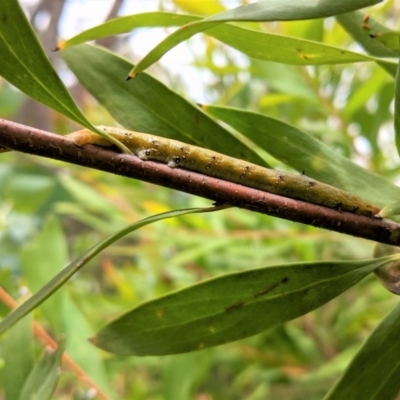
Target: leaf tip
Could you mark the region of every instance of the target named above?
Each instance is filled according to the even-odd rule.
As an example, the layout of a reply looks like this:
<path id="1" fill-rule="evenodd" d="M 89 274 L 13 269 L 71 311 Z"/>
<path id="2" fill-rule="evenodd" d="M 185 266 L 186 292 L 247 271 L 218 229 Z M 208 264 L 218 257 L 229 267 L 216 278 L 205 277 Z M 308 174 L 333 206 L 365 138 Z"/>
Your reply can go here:
<path id="1" fill-rule="evenodd" d="M 63 49 L 66 47 L 66 40 L 61 40 L 54 49 L 51 50 L 55 52 Z"/>
<path id="2" fill-rule="evenodd" d="M 97 346 L 97 339 L 96 335 L 93 336 L 87 339 L 90 343 L 96 346 Z"/>

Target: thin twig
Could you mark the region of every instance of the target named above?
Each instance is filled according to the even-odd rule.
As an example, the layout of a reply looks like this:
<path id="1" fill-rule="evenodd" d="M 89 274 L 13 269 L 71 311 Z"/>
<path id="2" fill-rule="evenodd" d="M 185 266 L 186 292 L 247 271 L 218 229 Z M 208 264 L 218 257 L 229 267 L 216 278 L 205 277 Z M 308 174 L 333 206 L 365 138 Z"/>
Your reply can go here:
<path id="1" fill-rule="evenodd" d="M 219 204 L 228 204 L 238 207 L 281 218 L 368 239 L 378 242 L 394 245 L 400 245 L 400 224 L 391 221 L 358 215 L 276 195 L 179 168 L 170 168 L 166 164 L 150 161 L 143 161 L 134 155 L 121 154 L 111 150 L 89 145 L 82 148 L 78 147 L 68 138 L 12 122 L 0 119 L 0 146 L 19 151 L 64 161 L 121 175 L 168 187 L 212 200 Z"/>

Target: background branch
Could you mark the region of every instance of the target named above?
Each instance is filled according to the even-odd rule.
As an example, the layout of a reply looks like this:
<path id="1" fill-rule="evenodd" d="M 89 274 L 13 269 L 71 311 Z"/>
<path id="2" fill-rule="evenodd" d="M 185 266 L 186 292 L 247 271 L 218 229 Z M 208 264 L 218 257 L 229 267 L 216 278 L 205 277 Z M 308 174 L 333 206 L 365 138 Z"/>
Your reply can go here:
<path id="1" fill-rule="evenodd" d="M 393 245 L 400 245 L 400 224 L 387 220 L 376 219 L 324 207 L 268 193 L 182 169 L 177 168 L 173 169 L 164 164 L 151 161 L 142 161 L 137 157 L 90 145 L 80 148 L 65 137 L 9 121 L 0 119 L 0 146 L 14 150 L 55 159 L 120 175 L 152 183 L 185 192 L 212 200 L 220 204 L 226 204 L 289 220 Z"/>

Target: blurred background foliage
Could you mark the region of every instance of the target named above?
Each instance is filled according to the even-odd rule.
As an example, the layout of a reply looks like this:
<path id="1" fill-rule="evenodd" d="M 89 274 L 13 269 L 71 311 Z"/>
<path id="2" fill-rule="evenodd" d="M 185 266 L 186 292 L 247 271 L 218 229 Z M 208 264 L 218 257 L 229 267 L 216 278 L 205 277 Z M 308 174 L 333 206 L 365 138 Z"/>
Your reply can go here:
<path id="1" fill-rule="evenodd" d="M 388 292 L 371 276 L 323 307 L 285 325 L 248 339 L 195 353 L 163 357 L 118 357 L 95 349 L 86 339 L 110 320 L 136 304 L 218 274 L 287 262 L 370 258 L 374 243 L 237 209 L 230 209 L 216 213 L 183 217 L 153 224 L 111 246 L 34 313 L 34 319 L 57 339 L 62 332 L 67 336 L 66 351 L 111 398 L 136 399 L 294 399 L 320 399 L 344 369 L 364 339 L 396 302 L 396 298 Z M 327 66 L 299 67 L 253 60 L 204 35 L 197 35 L 172 51 L 148 71 L 192 102 L 232 106 L 260 112 L 297 126 L 361 165 L 396 182 L 400 173 L 393 138 L 393 104 L 394 80 L 374 63 Z M 206 200 L 141 182 L 47 159 L 16 153 L 1 154 L 0 173 L 0 278 L 2 287 L 18 301 L 37 290 L 69 261 L 80 255 L 95 243 L 132 222 L 165 210 L 210 205 Z M 244 3 L 240 1 L 110 1 L 99 7 L 99 1 L 32 1 L 21 2 L 46 51 L 83 111 L 95 124 L 113 124 L 112 119 L 77 82 L 57 53 L 52 53 L 57 37 L 72 35 L 107 18 L 139 12 L 161 10 L 209 15 Z M 58 133 L 66 133 L 79 128 L 67 119 L 28 98 L 0 78 L 0 117 Z M 281 22 L 253 25 L 256 29 L 314 40 L 340 47 L 360 50 L 334 18 L 301 22 Z M 136 61 L 172 30 L 156 28 L 105 39 L 98 42 Z M 88 399 L 97 397 L 76 375 L 67 371 L 62 374 L 55 399 Z M 374 18 L 396 30 L 400 9 L 394 0 L 369 9 Z M 28 352 L 39 355 L 44 347 L 26 328 L 18 325 L 19 337 L 15 339 Z M 8 385 L 4 364 L 12 356 L 6 339 L 0 342 L 1 387 Z M 10 310 L 0 300 L 0 312 L 3 317 Z M 22 364 L 27 368 L 34 358 L 25 357 Z M 276 168 L 283 168 L 280 163 L 268 159 Z"/>

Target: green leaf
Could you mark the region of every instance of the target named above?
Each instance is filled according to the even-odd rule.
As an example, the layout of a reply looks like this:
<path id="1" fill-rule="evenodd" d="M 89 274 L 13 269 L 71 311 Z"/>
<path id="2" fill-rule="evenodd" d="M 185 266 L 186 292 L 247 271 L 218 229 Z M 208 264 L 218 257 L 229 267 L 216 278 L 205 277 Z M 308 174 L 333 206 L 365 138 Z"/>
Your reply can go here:
<path id="1" fill-rule="evenodd" d="M 131 152 L 117 141 L 95 128 L 86 118 L 77 106 L 51 64 L 39 42 L 17 0 L 2 0 L 0 24 L 0 53 L 2 57 L 0 65 L 0 75 L 27 95 L 73 120 L 89 129 L 107 137 L 110 141 L 126 152 Z"/>
<path id="2" fill-rule="evenodd" d="M 313 65 L 347 63 L 375 60 L 375 58 L 343 49 L 307 40 L 262 32 L 226 24 L 207 31 L 207 34 L 236 49 L 251 57 L 262 60 L 298 65 Z M 57 48 L 62 49 L 70 46 L 112 35 L 129 32 L 133 29 L 140 27 L 171 26 L 181 26 L 191 22 L 199 21 L 201 18 L 188 15 L 177 15 L 170 13 L 155 12 L 117 18 L 83 32 L 76 36 L 59 44 Z"/>
<path id="3" fill-rule="evenodd" d="M 202 106 L 208 113 L 230 125 L 239 132 L 247 137 L 274 157 L 308 176 L 355 194 L 368 201 L 381 207 L 400 197 L 400 188 L 389 182 L 383 178 L 356 165 L 307 133 L 303 132 L 292 126 L 275 119 L 256 113 L 226 107 L 208 106 Z"/>
<path id="4" fill-rule="evenodd" d="M 347 13 L 336 16 L 337 20 L 342 26 L 357 42 L 361 44 L 366 51 L 370 54 L 377 57 L 398 57 L 398 51 L 394 51 L 385 46 L 383 43 L 376 39 L 375 35 L 380 32 L 388 31 L 388 28 L 378 22 L 371 17 L 369 17 L 367 22 L 363 22 L 365 15 L 364 13 L 358 11 L 356 12 Z M 389 63 L 382 63 L 378 62 L 379 65 L 389 73 L 393 78 L 396 74 L 397 66 Z M 371 28 L 372 29 L 366 29 L 366 24 Z"/>
<path id="5" fill-rule="evenodd" d="M 90 340 L 97 346 L 112 353 L 141 356 L 173 354 L 193 351 L 241 339 L 261 332 L 307 313 L 332 299 L 356 283 L 379 266 L 398 258 L 397 255 L 377 259 L 358 261 L 300 263 L 270 267 L 221 276 L 139 305 L 105 327 Z"/>
<path id="6" fill-rule="evenodd" d="M 33 400 L 44 400 L 51 399 L 57 385 L 61 371 L 61 366 L 62 356 L 64 349 L 64 343 L 60 343 L 56 350 L 46 349 L 44 353 L 31 372 L 23 386 L 19 399 L 24 400 L 28 399 Z"/>
<path id="7" fill-rule="evenodd" d="M 0 75 L 22 91 L 31 97 L 77 122 L 88 127 L 90 126 L 86 119 L 78 108 L 52 66 L 17 1 L 13 0 L 2 0 L 2 6 L 0 24 L 0 52 L 2 55 L 2 61 L 0 64 Z"/>
<path id="8" fill-rule="evenodd" d="M 3 341 L 2 345 L 4 353 L 5 368 L 2 369 L 4 388 L 6 399 L 18 399 L 23 385 L 27 378 L 34 364 L 33 341 L 32 322 L 31 318 L 26 318 L 13 327 L 7 334 Z"/>
<path id="9" fill-rule="evenodd" d="M 398 153 L 400 154 L 400 72 L 398 67 L 395 79 L 395 92 L 394 119 L 395 137 L 395 141 Z"/>
<path id="10" fill-rule="evenodd" d="M 144 226 L 161 220 L 188 214 L 203 213 L 217 211 L 228 207 L 226 206 L 217 206 L 208 208 L 195 208 L 166 212 L 152 216 L 130 225 L 98 243 L 91 248 L 83 255 L 68 265 L 55 276 L 23 304 L 13 311 L 5 318 L 0 323 L 0 335 L 26 315 L 32 311 L 51 296 L 77 272 L 93 258 L 103 250 L 122 237 Z"/>
<path id="11" fill-rule="evenodd" d="M 399 334 L 400 328 L 400 305 L 398 305 L 375 329 L 366 341 L 341 378 L 324 398 L 326 400 L 359 399 L 368 400 L 391 399 L 395 399 L 400 389 L 399 377 L 400 375 L 400 358 L 399 360 L 400 348 Z"/>
<path id="12" fill-rule="evenodd" d="M 137 28 L 149 27 L 168 27 L 181 26 L 196 21 L 201 20 L 201 18 L 193 15 L 181 15 L 173 13 L 159 12 L 148 12 L 144 13 L 119 17 L 105 22 L 99 25 L 84 31 L 73 37 L 67 40 L 63 40 L 58 44 L 57 49 L 62 50 L 68 47 L 110 36 L 127 33 Z"/>
<path id="13" fill-rule="evenodd" d="M 396 215 L 400 214 L 400 201 L 395 201 L 382 209 L 379 213 L 379 215 L 383 218 L 387 218 Z"/>
<path id="14" fill-rule="evenodd" d="M 120 79 L 132 65 L 128 62 L 107 51 L 97 47 L 86 45 L 81 45 L 62 51 L 68 65 L 88 91 L 96 98 L 121 125 L 128 129 L 154 134 L 213 149 L 235 157 L 244 159 L 260 165 L 267 166 L 262 158 L 253 151 L 243 146 L 243 144 L 230 133 L 215 122 L 201 110 L 171 90 L 154 78 L 147 74 L 142 74 L 129 83 Z"/>
<path id="15" fill-rule="evenodd" d="M 330 0 L 317 0 L 297 2 L 290 0 L 269 0 L 238 7 L 202 20 L 190 23 L 182 27 L 170 35 L 146 55 L 132 70 L 128 76 L 133 77 L 160 59 L 164 54 L 177 45 L 197 33 L 213 28 L 223 22 L 238 21 L 258 21 L 297 20 L 326 17 L 351 11 L 371 5 L 380 2 L 380 0 L 358 0 L 350 2 L 346 0 L 337 0 L 333 2 Z"/>
<path id="16" fill-rule="evenodd" d="M 222 25 L 207 31 L 207 34 L 240 51 L 249 56 L 257 59 L 295 65 L 312 65 L 335 64 L 351 63 L 365 61 L 377 61 L 374 57 L 368 56 L 358 53 L 308 40 L 279 35 L 261 32 L 231 25 Z"/>

